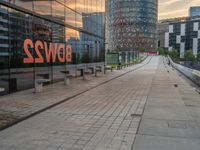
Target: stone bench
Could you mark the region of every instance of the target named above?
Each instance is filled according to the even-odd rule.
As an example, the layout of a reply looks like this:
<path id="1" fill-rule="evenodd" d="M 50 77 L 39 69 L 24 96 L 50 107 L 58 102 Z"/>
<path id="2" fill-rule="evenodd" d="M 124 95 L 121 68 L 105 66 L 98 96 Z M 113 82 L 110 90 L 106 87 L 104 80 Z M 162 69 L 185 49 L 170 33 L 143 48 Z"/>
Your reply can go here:
<path id="1" fill-rule="evenodd" d="M 92 74 L 94 74 L 94 67 L 88 67 L 87 69 L 91 71 Z"/>
<path id="2" fill-rule="evenodd" d="M 102 66 L 96 66 L 96 69 L 99 69 L 101 73 L 102 71 Z"/>
<path id="3" fill-rule="evenodd" d="M 85 77 L 85 75 L 87 75 L 91 73 L 88 71 L 84 71 L 83 74 L 83 80 L 87 79 Z"/>
<path id="4" fill-rule="evenodd" d="M 111 66 L 107 67 L 109 66 L 105 67 L 105 70 L 110 70 L 112 72 L 114 68 L 115 67 Z"/>
<path id="5" fill-rule="evenodd" d="M 0 87 L 0 93 L 5 91 L 5 88 Z"/>
<path id="6" fill-rule="evenodd" d="M 83 76 L 84 74 L 84 68 L 79 68 L 75 70 L 80 72 L 80 76 Z"/>
<path id="7" fill-rule="evenodd" d="M 17 92 L 17 78 L 8 78 L 10 79 L 6 78 L 1 79 L 2 81 L 7 82 L 8 82 L 9 88 L 9 93 Z"/>
<path id="8" fill-rule="evenodd" d="M 122 65 L 118 65 L 117 68 L 117 70 L 121 70 L 123 66 Z"/>
<path id="9" fill-rule="evenodd" d="M 99 72 L 103 72 L 102 71 L 100 68 L 96 68 L 95 71 L 95 77 L 97 77 L 97 73 Z"/>
<path id="10" fill-rule="evenodd" d="M 128 64 L 122 64 L 117 66 L 117 70 L 120 70 L 124 68 L 128 67 Z"/>
<path id="11" fill-rule="evenodd" d="M 70 75 L 70 71 L 59 71 L 64 74 L 64 83 L 65 85 L 69 85 L 70 83 L 70 77 L 73 77 Z"/>
<path id="12" fill-rule="evenodd" d="M 35 86 L 34 84 L 35 88 L 35 93 L 38 93 L 43 92 L 43 85 L 44 83 L 48 83 L 51 82 L 51 79 L 36 79 L 35 82 Z"/>
<path id="13" fill-rule="evenodd" d="M 85 79 L 85 75 L 91 73 L 89 71 L 85 71 L 85 69 L 83 68 L 78 68 L 77 71 L 80 71 L 80 76 L 84 77 L 83 78 L 84 81 Z"/>

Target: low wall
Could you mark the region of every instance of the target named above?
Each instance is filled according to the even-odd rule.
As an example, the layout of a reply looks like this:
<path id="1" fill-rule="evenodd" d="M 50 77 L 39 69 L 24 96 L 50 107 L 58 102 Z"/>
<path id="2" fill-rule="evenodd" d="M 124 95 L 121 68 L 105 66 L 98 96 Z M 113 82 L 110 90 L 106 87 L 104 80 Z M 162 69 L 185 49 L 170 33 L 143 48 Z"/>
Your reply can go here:
<path id="1" fill-rule="evenodd" d="M 168 59 L 173 67 L 182 73 L 187 77 L 200 86 L 200 71 L 189 68 L 176 63 L 172 61 L 172 60 L 169 56 Z"/>

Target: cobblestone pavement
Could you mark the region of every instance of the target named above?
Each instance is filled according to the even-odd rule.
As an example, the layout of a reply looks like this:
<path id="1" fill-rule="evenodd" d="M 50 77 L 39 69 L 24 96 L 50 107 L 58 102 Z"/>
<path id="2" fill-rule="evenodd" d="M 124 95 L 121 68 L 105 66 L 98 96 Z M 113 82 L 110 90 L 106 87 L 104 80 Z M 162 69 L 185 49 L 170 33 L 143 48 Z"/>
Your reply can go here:
<path id="1" fill-rule="evenodd" d="M 0 132 L 0 150 L 199 150 L 200 144 L 200 132 L 199 127 L 200 120 L 199 111 L 200 97 L 190 85 L 174 70 L 163 63 L 163 58 L 154 56 L 148 64 L 134 71 L 117 78 L 81 94 L 61 104 L 7 129 Z M 193 99 L 190 101 L 190 96 Z"/>
<path id="2" fill-rule="evenodd" d="M 154 73 L 158 64 L 159 57 L 156 57 L 151 60 L 149 64 L 139 69 L 104 84 L 80 95 L 70 100 L 33 117 L 5 130 L 0 133 L 0 149 L 17 150 L 82 150 L 113 150 L 117 149 L 126 150 L 130 150 L 132 147 L 143 110 Z"/>
<path id="3" fill-rule="evenodd" d="M 82 77 L 76 78 L 72 78 L 70 81 L 70 85 L 68 86 L 64 86 L 64 82 L 55 83 L 55 84 L 49 86 L 45 86 L 44 88 L 44 92 L 42 93 L 33 93 L 34 89 L 27 90 L 8 95 L 0 97 L 0 129 L 5 127 L 13 123 L 33 114 L 46 108 L 54 105 L 62 101 L 67 100 L 72 97 L 82 93 L 96 87 L 97 86 L 107 82 L 120 76 L 141 66 L 145 64 L 149 61 L 150 58 L 147 58 L 143 63 L 139 64 L 119 70 L 114 70 L 113 72 L 107 71 L 107 73 L 106 74 L 100 73 L 99 72 L 98 77 L 94 77 L 94 75 L 88 75 L 86 76 L 86 80 L 82 81 Z"/>

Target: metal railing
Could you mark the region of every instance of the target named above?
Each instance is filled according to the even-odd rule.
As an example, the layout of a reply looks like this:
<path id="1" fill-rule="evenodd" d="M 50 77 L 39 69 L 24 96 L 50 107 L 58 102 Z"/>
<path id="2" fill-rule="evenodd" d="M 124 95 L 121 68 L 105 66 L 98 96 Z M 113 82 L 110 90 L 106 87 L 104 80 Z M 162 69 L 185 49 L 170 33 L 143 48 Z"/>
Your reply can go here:
<path id="1" fill-rule="evenodd" d="M 176 69 L 187 77 L 198 85 L 200 86 L 200 71 L 192 69 L 176 63 L 168 56 L 168 59 L 171 65 Z"/>

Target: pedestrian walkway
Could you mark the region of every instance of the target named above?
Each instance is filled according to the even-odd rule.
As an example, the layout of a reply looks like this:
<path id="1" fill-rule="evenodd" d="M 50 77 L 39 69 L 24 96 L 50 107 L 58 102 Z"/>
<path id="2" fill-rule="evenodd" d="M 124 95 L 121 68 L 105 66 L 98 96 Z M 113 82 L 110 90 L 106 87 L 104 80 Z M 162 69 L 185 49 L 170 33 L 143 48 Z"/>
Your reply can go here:
<path id="1" fill-rule="evenodd" d="M 99 72 L 97 77 L 94 77 L 94 75 L 87 75 L 85 80 L 83 82 L 82 77 L 76 78 L 72 78 L 70 81 L 70 85 L 65 87 L 64 82 L 62 82 L 56 83 L 52 85 L 46 86 L 44 88 L 44 92 L 40 93 L 33 93 L 34 89 L 27 90 L 19 92 L 13 94 L 0 97 L 0 129 L 3 129 L 8 126 L 13 124 L 14 123 L 22 120 L 37 113 L 49 108 L 78 95 L 107 82 L 116 78 L 122 75 L 140 67 L 149 62 L 150 58 L 149 56 L 143 63 L 135 65 L 131 67 L 125 68 L 122 70 L 114 70 L 113 72 L 107 71 L 107 73 L 106 74 L 100 73 Z"/>
<path id="2" fill-rule="evenodd" d="M 134 146 L 134 150 L 200 150 L 200 95 L 196 92 L 194 88 L 189 85 L 184 78 L 180 77 L 180 73 L 179 73 L 172 68 L 165 64 L 168 63 L 164 61 L 164 63 L 160 64 L 157 69 L 151 86 L 144 112 Z"/>
<path id="3" fill-rule="evenodd" d="M 96 87 L 92 84 L 93 88 L 61 104 L 56 106 L 0 132 L 0 149 L 3 150 L 180 150 L 199 150 L 200 144 L 200 95 L 173 69 L 165 64 L 165 60 L 161 57 L 156 56 L 151 59 L 146 60 L 141 67 L 133 71 L 134 67 L 120 72 L 115 72 L 109 76 L 102 77 L 103 81 L 110 81 Z M 58 94 L 61 95 L 66 92 L 62 92 Z M 60 87 L 57 92 L 62 89 Z M 37 104 L 39 107 L 39 100 Z"/>

